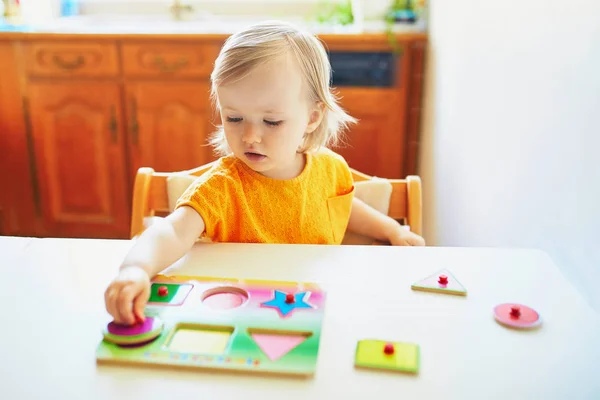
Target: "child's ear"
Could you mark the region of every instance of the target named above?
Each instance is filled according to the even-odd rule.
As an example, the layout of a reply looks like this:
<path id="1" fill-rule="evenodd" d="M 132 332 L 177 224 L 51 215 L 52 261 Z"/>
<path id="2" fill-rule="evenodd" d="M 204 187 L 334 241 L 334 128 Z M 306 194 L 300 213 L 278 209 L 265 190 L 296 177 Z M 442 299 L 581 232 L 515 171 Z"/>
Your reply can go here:
<path id="1" fill-rule="evenodd" d="M 325 105 L 321 102 L 316 102 L 309 116 L 309 122 L 306 129 L 305 133 L 308 134 L 313 133 L 322 122 L 325 110 Z"/>

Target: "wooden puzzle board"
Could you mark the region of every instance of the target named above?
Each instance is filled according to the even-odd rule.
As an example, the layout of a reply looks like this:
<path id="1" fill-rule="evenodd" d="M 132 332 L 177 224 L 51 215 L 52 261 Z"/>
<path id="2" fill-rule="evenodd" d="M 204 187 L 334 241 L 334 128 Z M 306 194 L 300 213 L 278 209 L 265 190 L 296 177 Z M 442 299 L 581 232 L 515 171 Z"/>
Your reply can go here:
<path id="1" fill-rule="evenodd" d="M 293 282 L 225 279 L 189 276 L 158 276 L 152 281 L 151 294 L 146 310 L 146 316 L 160 319 L 164 323 L 162 333 L 149 343 L 137 346 L 121 346 L 104 340 L 98 345 L 96 353 L 97 363 L 160 365 L 170 367 L 185 367 L 305 375 L 312 375 L 316 368 L 325 303 L 325 294 L 316 284 Z"/>

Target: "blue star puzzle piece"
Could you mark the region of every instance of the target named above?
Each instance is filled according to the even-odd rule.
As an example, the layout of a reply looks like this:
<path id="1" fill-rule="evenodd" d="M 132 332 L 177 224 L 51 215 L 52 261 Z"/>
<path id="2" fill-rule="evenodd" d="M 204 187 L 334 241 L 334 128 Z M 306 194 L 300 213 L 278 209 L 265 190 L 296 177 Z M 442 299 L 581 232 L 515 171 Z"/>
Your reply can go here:
<path id="1" fill-rule="evenodd" d="M 294 294 L 294 303 L 286 303 L 286 298 L 287 294 L 279 290 L 275 290 L 273 299 L 263 303 L 261 305 L 265 307 L 271 307 L 277 309 L 283 317 L 287 316 L 290 313 L 297 308 L 312 308 L 314 307 L 305 301 L 305 297 L 309 296 L 310 292 L 302 292 Z"/>

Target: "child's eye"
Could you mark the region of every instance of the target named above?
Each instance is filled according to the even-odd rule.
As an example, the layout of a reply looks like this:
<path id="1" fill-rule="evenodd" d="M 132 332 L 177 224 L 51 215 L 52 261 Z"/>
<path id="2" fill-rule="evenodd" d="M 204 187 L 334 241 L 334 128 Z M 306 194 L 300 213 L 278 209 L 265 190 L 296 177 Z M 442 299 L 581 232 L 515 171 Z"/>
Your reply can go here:
<path id="1" fill-rule="evenodd" d="M 227 117 L 227 122 L 238 123 L 236 122 L 241 122 L 242 120 L 242 118 L 239 118 Z"/>
<path id="2" fill-rule="evenodd" d="M 274 121 L 264 120 L 265 123 L 271 126 L 278 126 L 282 124 L 284 122 L 282 121 Z"/>

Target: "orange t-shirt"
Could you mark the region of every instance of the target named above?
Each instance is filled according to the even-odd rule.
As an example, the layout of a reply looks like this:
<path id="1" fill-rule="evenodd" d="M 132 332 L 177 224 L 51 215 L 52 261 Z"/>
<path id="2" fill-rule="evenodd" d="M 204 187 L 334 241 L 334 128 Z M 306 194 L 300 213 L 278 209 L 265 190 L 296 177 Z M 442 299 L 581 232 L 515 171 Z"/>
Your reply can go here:
<path id="1" fill-rule="evenodd" d="M 203 236 L 214 242 L 306 244 L 341 244 L 349 219 L 354 191 L 353 179 L 349 167 L 342 157 L 327 149 L 318 152 L 306 154 L 306 164 L 301 174 L 290 180 L 279 180 L 266 177 L 254 171 L 234 156 L 223 157 L 208 171 L 199 177 L 178 200 L 176 207 L 190 206 L 200 214 L 206 226 Z"/>

